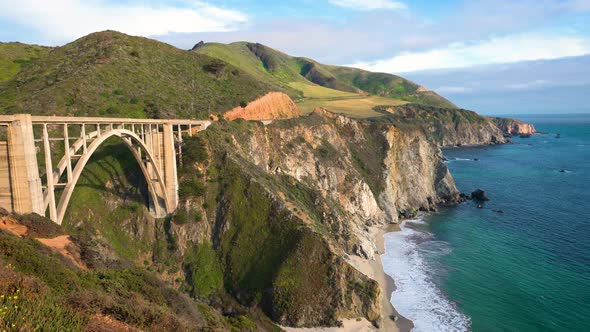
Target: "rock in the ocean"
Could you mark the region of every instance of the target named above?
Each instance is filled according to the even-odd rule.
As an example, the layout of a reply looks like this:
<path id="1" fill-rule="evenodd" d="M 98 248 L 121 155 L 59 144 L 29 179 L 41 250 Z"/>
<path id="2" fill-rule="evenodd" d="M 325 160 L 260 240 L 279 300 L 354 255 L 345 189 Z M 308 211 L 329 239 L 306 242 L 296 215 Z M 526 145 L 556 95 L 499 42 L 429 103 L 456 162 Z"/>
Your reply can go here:
<path id="1" fill-rule="evenodd" d="M 501 214 L 505 213 L 504 212 L 504 211 L 500 209 L 494 209 L 493 212 Z"/>
<path id="2" fill-rule="evenodd" d="M 464 202 L 468 200 L 471 200 L 471 198 L 468 194 L 464 193 L 460 193 L 459 198 L 461 202 Z"/>
<path id="3" fill-rule="evenodd" d="M 490 200 L 487 196 L 485 192 L 486 191 L 480 190 L 482 189 L 477 189 L 471 193 L 471 198 L 478 201 L 488 201 Z"/>

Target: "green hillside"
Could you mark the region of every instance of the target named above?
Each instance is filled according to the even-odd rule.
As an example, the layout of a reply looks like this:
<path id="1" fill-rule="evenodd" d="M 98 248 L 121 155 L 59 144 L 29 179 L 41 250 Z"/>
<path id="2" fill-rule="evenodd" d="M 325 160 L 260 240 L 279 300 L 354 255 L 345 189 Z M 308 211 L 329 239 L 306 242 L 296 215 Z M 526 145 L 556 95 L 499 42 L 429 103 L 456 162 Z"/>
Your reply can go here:
<path id="1" fill-rule="evenodd" d="M 133 37 L 117 32 L 108 31 L 89 35 L 64 46 L 53 49 L 38 60 L 31 63 L 9 80 L 0 84 L 0 113 L 25 112 L 35 114 L 54 114 L 58 115 L 169 118 L 206 118 L 210 112 L 222 112 L 245 102 L 253 100 L 271 90 L 277 90 L 270 85 L 225 62 L 200 54 L 178 49 L 170 45 L 145 38 Z M 11 59 L 2 57 L 3 63 Z"/>
<path id="2" fill-rule="evenodd" d="M 433 92 L 425 90 L 418 85 L 398 76 L 380 73 L 374 73 L 352 68 L 324 65 L 308 58 L 294 57 L 260 44 L 244 42 L 225 44 L 214 43 L 200 44 L 191 51 L 182 50 L 161 42 L 141 37 L 134 37 L 112 31 L 91 34 L 61 47 L 52 48 L 16 43 L 0 43 L 0 113 L 24 113 L 60 115 L 153 118 L 206 118 L 212 113 L 222 113 L 259 97 L 270 91 L 280 91 L 289 94 L 300 106 L 304 113 L 308 113 L 318 106 L 353 117 L 369 117 L 381 115 L 371 110 L 377 105 L 397 105 L 410 102 L 438 107 L 455 108 L 453 104 Z"/>
<path id="3" fill-rule="evenodd" d="M 29 45 L 21 43 L 0 43 L 0 83 L 8 80 L 21 71 L 21 69 L 31 65 L 36 60 L 46 54 L 50 49 L 50 48 L 34 45 Z"/>
<path id="4" fill-rule="evenodd" d="M 397 101 L 388 101 L 393 103 L 406 102 L 420 103 L 432 106 L 451 108 L 457 107 L 442 97 L 431 91 L 426 91 L 417 84 L 395 75 L 380 73 L 374 73 L 354 68 L 324 65 L 311 59 L 299 57 L 293 57 L 263 45 L 244 42 L 239 42 L 230 44 L 208 43 L 197 47 L 194 52 L 221 59 L 241 68 L 253 76 L 269 83 L 284 90 L 301 103 L 313 99 L 327 99 L 312 104 L 322 106 L 331 106 L 336 113 L 340 110 L 330 103 L 332 98 L 342 99 L 347 98 L 356 99 L 360 97 L 369 98 L 373 96 L 383 97 Z M 363 103 L 358 103 L 358 111 L 367 111 L 371 109 L 364 109 Z M 368 104 L 376 104 L 372 101 Z"/>

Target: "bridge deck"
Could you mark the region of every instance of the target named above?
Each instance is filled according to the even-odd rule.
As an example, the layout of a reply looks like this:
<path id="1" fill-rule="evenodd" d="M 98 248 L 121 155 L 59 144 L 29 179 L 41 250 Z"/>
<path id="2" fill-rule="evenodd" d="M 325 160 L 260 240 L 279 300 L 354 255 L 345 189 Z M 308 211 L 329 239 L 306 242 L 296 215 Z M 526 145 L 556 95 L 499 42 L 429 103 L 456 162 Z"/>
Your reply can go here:
<path id="1" fill-rule="evenodd" d="M 148 119 L 126 118 L 116 118 L 94 117 L 73 117 L 51 116 L 31 116 L 31 119 L 34 124 L 44 123 L 69 124 L 98 124 L 96 123 L 105 124 L 116 124 L 121 123 L 132 124 L 163 124 L 186 125 L 206 125 L 212 122 L 208 120 L 182 119 Z M 18 116 L 8 115 L 0 115 L 0 122 L 11 122 L 16 120 Z"/>

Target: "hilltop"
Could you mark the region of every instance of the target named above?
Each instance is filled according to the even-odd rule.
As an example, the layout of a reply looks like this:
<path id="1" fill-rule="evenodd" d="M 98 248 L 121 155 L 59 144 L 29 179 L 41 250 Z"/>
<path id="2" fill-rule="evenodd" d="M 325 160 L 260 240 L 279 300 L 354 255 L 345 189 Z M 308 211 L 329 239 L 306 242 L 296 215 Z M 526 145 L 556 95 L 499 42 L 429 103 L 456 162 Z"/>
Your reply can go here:
<path id="1" fill-rule="evenodd" d="M 131 36 L 113 31 L 104 31 L 91 34 L 60 47 L 53 48 L 19 43 L 0 43 L 0 113 L 24 113 L 56 115 L 130 117 L 146 118 L 207 118 L 211 114 L 218 115 L 253 101 L 269 92 L 282 92 L 294 99 L 303 113 L 309 113 L 317 107 L 322 107 L 354 117 L 381 116 L 372 108 L 381 105 L 400 105 L 411 102 L 435 107 L 456 108 L 451 102 L 417 84 L 395 75 L 369 72 L 353 68 L 325 65 L 311 59 L 291 56 L 261 44 L 242 42 L 229 44 L 201 43 L 192 50 L 182 50 L 170 45 L 147 38 Z"/>
<path id="2" fill-rule="evenodd" d="M 282 89 L 299 102 L 309 112 L 318 106 L 332 106 L 336 112 L 340 106 L 351 108 L 368 109 L 381 103 L 386 104 L 410 102 L 445 108 L 457 108 L 454 104 L 432 91 L 428 91 L 420 85 L 398 76 L 384 73 L 375 73 L 355 68 L 329 65 L 325 65 L 308 58 L 291 56 L 262 44 L 246 42 L 236 42 L 231 44 L 209 43 L 199 43 L 192 51 L 201 54 L 205 54 L 225 61 L 242 69 L 258 79 L 268 82 L 278 89 Z M 340 100 L 348 100 L 348 103 L 333 103 Z"/>
<path id="3" fill-rule="evenodd" d="M 273 89 L 270 85 L 225 62 L 200 54 L 178 49 L 170 45 L 146 38 L 134 37 L 111 31 L 90 34 L 64 46 L 39 52 L 39 58 L 29 63 L 26 67 L 16 68 L 13 77 L 0 85 L 0 113 L 25 112 L 35 114 L 90 116 L 120 116 L 144 118 L 206 118 L 211 113 L 222 112 L 263 95 Z M 19 44 L 17 48 L 26 51 L 27 45 Z"/>

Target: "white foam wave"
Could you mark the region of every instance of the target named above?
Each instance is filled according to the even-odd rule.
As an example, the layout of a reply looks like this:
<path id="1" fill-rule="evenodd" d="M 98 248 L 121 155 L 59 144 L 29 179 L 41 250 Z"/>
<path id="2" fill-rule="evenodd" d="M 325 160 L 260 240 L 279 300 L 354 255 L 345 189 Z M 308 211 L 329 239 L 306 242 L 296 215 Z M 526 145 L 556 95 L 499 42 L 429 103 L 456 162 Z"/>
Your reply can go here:
<path id="1" fill-rule="evenodd" d="M 472 159 L 462 158 L 454 158 L 454 160 L 459 161 L 472 161 Z"/>
<path id="2" fill-rule="evenodd" d="M 433 235 L 426 232 L 421 232 L 408 227 L 404 223 L 399 232 L 385 234 L 385 241 L 386 251 L 382 258 L 385 272 L 395 280 L 396 290 L 392 295 L 392 302 L 398 312 L 405 317 L 413 321 L 414 327 L 413 332 L 448 331 L 469 331 L 471 323 L 467 316 L 458 311 L 456 305 L 446 298 L 431 279 L 431 269 L 425 259 L 425 255 L 447 255 L 452 251 L 447 242 L 441 241 L 432 241 Z M 416 223 L 424 223 L 418 219 L 407 222 Z"/>

